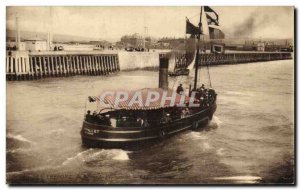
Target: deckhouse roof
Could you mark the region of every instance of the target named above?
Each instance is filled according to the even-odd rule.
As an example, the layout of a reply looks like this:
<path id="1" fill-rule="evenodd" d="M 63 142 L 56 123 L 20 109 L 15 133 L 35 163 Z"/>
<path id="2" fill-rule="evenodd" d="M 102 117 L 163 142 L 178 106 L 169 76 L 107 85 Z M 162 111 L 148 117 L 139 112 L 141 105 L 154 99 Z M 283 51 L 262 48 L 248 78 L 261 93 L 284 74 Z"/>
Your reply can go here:
<path id="1" fill-rule="evenodd" d="M 164 90 L 160 88 L 144 88 L 144 89 L 128 91 L 111 91 L 105 95 L 101 95 L 96 97 L 89 97 L 89 101 L 92 102 L 96 101 L 98 103 L 104 103 L 108 107 L 115 109 L 138 110 L 148 110 L 164 108 L 171 107 L 176 107 L 181 105 L 185 105 L 189 102 L 190 98 L 189 96 L 177 94 L 175 91 L 170 90 Z"/>

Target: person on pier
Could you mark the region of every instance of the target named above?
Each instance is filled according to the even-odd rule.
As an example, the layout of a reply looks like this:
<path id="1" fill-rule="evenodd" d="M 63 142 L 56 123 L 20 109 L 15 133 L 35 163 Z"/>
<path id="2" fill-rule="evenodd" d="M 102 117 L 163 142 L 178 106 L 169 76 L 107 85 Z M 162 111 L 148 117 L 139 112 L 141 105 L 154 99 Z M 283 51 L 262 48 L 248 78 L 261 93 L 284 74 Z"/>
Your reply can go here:
<path id="1" fill-rule="evenodd" d="M 200 90 L 205 90 L 205 85 L 203 83 L 200 88 Z"/>
<path id="2" fill-rule="evenodd" d="M 183 94 L 184 92 L 184 90 L 181 83 L 177 88 L 176 92 L 179 94 Z"/>
<path id="3" fill-rule="evenodd" d="M 92 117 L 91 112 L 92 111 L 88 110 L 86 116 L 86 121 L 91 122 L 92 121 Z"/>

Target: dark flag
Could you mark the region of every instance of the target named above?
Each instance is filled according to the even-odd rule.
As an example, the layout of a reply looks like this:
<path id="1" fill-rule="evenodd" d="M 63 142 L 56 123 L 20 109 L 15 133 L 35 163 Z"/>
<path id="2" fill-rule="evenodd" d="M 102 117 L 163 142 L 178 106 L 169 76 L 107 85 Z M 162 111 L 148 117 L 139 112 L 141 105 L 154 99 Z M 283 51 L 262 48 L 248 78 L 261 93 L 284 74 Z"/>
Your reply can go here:
<path id="1" fill-rule="evenodd" d="M 213 18 L 208 14 L 206 12 L 206 14 L 208 25 L 214 25 L 219 26 L 219 24 L 218 20 Z"/>
<path id="2" fill-rule="evenodd" d="M 89 96 L 89 98 L 88 96 L 89 102 L 95 102 L 96 101 L 96 97 Z"/>
<path id="3" fill-rule="evenodd" d="M 186 34 L 188 34 L 197 35 L 199 32 L 199 27 L 197 27 L 190 22 L 189 19 L 186 19 Z"/>
<path id="4" fill-rule="evenodd" d="M 220 29 L 208 26 L 210 27 L 208 27 L 209 29 L 209 33 L 210 39 L 224 39 L 225 37 L 225 35 Z"/>
<path id="5" fill-rule="evenodd" d="M 218 15 L 213 9 L 208 6 L 204 6 L 204 13 L 205 11 L 207 16 L 208 14 L 213 13 L 215 16 L 215 18 L 212 18 L 212 16 L 209 17 L 213 20 L 214 20 L 215 23 L 219 23 L 219 20 Z"/>
<path id="6" fill-rule="evenodd" d="M 209 35 L 210 39 L 223 39 L 225 38 L 225 34 L 217 27 L 213 27 L 215 26 L 219 26 L 219 17 L 217 13 L 211 8 L 208 6 L 204 6 L 204 10 L 206 14 L 207 22 L 208 23 Z"/>

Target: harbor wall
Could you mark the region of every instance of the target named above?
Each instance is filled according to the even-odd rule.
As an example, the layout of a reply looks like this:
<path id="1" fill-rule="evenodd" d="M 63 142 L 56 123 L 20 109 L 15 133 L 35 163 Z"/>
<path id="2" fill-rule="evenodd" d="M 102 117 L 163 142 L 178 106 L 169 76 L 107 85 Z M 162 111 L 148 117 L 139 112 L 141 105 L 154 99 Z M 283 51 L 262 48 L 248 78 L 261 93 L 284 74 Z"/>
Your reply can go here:
<path id="1" fill-rule="evenodd" d="M 157 52 L 119 52 L 118 55 L 119 56 L 120 70 L 125 70 L 123 71 L 130 70 L 146 69 L 153 70 L 158 69 L 159 63 L 159 53 Z"/>
<path id="2" fill-rule="evenodd" d="M 159 56 L 162 55 L 170 53 L 168 52 L 119 52 L 118 54 L 119 58 L 120 70 L 122 71 L 137 70 L 141 69 L 146 70 L 158 70 L 159 66 Z M 169 64 L 172 68 L 171 69 L 187 67 L 188 65 L 186 61 L 186 57 L 184 53 L 173 52 L 174 54 L 169 60 Z"/>
<path id="3" fill-rule="evenodd" d="M 149 70 L 158 70 L 159 64 L 159 56 L 166 53 L 158 52 L 106 52 L 108 53 L 95 51 L 87 52 L 68 52 L 64 51 L 60 52 L 39 52 L 17 51 L 7 51 L 6 60 L 6 74 L 7 80 L 27 80 L 38 79 L 46 77 L 65 77 L 77 75 L 87 75 L 92 76 L 107 75 L 121 71 L 136 70 L 140 69 Z M 247 53 L 236 53 L 214 54 L 207 53 L 201 54 L 199 65 L 212 65 L 237 64 L 255 62 L 262 62 L 278 60 L 292 59 L 292 53 L 286 52 L 251 52 Z M 186 68 L 190 65 L 194 64 L 194 62 L 188 63 L 185 54 L 179 53 L 175 53 L 175 58 L 170 60 L 172 67 L 176 69 Z"/>

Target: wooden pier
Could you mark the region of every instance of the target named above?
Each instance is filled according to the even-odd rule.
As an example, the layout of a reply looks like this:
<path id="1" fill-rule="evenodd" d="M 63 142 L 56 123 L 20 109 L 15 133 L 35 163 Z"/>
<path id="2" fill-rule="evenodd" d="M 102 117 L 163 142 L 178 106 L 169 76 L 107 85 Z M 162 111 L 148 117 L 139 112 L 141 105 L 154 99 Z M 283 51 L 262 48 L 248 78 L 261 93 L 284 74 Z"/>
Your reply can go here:
<path id="1" fill-rule="evenodd" d="M 130 63 L 120 63 L 118 51 L 114 53 L 92 52 L 43 52 L 9 51 L 8 50 L 6 58 L 6 74 L 7 80 L 28 80 L 39 79 L 47 77 L 65 77 L 77 75 L 84 75 L 93 76 L 108 75 L 120 71 L 120 65 L 125 70 L 127 69 L 123 66 L 139 65 L 142 63 Z M 200 55 L 200 65 L 212 65 L 237 64 L 255 62 L 262 62 L 278 60 L 292 59 L 292 54 L 288 52 L 237 52 L 233 53 L 217 54 L 205 53 Z M 187 63 L 185 54 L 176 53 L 175 58 L 175 69 L 187 68 L 190 63 Z M 137 60 L 137 59 L 124 59 L 124 60 Z M 157 63 L 153 63 L 154 66 L 159 63 L 157 59 Z M 152 57 L 156 57 L 154 51 Z M 159 55 L 164 53 L 155 53 Z M 134 56 L 129 54 L 126 56 Z"/>
<path id="2" fill-rule="evenodd" d="M 6 64 L 6 72 L 7 80 L 26 80 L 39 79 L 47 77 L 65 77 L 77 75 L 87 75 L 91 76 L 106 75 L 120 71 L 119 63 L 117 54 L 112 54 L 82 53 L 66 53 L 60 52 L 54 53 L 52 52 L 48 53 L 42 52 L 30 53 L 27 55 L 23 52 L 17 52 L 17 51 L 7 55 Z"/>
<path id="3" fill-rule="evenodd" d="M 215 65 L 236 64 L 248 63 L 257 62 L 264 62 L 277 60 L 281 60 L 292 59 L 292 53 L 288 52 L 236 52 L 232 53 L 219 54 L 213 53 L 215 54 L 209 53 L 204 53 L 200 55 L 200 60 L 199 64 L 202 65 Z M 175 69 L 187 68 L 189 64 L 184 56 L 185 55 L 180 55 L 180 54 L 176 56 L 175 63 Z"/>

